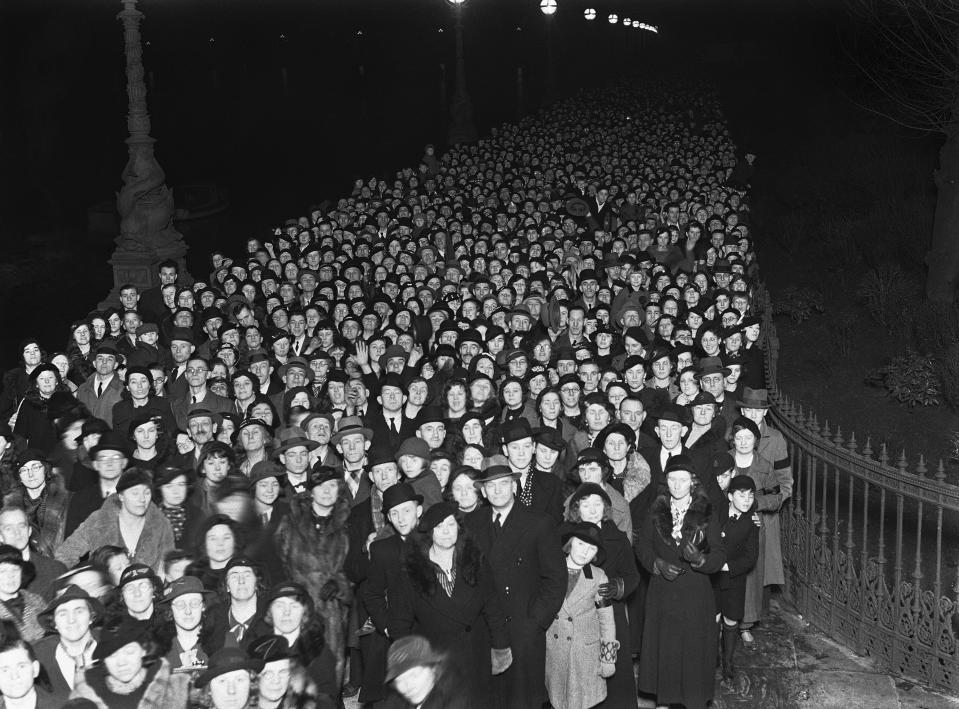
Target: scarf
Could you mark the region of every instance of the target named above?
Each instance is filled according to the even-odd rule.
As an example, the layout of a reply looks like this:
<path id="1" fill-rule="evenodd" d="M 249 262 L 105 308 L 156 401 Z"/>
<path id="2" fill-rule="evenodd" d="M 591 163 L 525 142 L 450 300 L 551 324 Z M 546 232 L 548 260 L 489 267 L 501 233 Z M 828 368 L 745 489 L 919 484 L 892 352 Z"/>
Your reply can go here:
<path id="1" fill-rule="evenodd" d="M 680 542 L 682 538 L 682 528 L 685 515 L 689 508 L 692 500 L 691 496 L 684 501 L 678 502 L 671 498 L 670 503 L 673 525 L 671 535 L 676 542 Z"/>

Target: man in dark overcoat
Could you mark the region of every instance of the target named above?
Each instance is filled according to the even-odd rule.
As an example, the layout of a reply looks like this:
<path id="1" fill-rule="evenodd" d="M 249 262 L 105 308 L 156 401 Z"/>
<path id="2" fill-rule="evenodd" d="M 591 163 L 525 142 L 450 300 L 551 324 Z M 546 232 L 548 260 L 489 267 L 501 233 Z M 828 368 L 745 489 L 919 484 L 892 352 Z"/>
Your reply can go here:
<path id="1" fill-rule="evenodd" d="M 565 562 L 556 525 L 546 514 L 526 507 L 516 499 L 517 474 L 508 465 L 496 463 L 487 467 L 475 484 L 491 505 L 473 511 L 465 518 L 465 525 L 491 564 L 495 584 L 506 615 L 512 646 L 513 664 L 505 673 L 492 678 L 492 706 L 540 708 L 545 701 L 545 633 L 562 605 L 567 585 Z"/>

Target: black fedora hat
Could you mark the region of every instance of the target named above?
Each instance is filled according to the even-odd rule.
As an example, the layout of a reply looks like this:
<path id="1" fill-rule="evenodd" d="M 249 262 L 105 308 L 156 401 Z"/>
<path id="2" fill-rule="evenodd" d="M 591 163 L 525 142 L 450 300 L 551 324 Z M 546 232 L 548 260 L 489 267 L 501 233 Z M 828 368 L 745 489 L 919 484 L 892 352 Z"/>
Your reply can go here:
<path id="1" fill-rule="evenodd" d="M 384 514 L 394 507 L 407 502 L 412 501 L 418 504 L 422 504 L 424 499 L 422 495 L 417 494 L 414 488 L 409 483 L 397 483 L 390 487 L 383 493 L 382 510 Z"/>

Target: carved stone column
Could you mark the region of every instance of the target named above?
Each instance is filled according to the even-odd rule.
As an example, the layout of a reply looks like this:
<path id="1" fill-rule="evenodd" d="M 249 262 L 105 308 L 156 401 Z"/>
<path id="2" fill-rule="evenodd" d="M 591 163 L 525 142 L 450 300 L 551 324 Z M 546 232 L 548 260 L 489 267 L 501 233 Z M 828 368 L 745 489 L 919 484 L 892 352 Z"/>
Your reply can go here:
<path id="1" fill-rule="evenodd" d="M 171 258 L 179 263 L 180 283 L 190 283 L 185 261 L 187 247 L 173 223 L 175 211 L 172 191 L 165 185 L 165 175 L 154 154 L 154 140 L 150 135 L 151 125 L 147 108 L 140 27 L 143 14 L 136 8 L 137 0 L 122 0 L 123 9 L 118 15 L 124 28 L 128 106 L 128 161 L 121 177 L 123 184 L 117 196 L 117 207 L 120 219 L 120 233 L 115 239 L 116 247 L 110 262 L 113 267 L 114 287 L 104 303 L 118 303 L 119 287 L 126 283 L 134 284 L 143 291 L 158 284 L 157 264 Z"/>

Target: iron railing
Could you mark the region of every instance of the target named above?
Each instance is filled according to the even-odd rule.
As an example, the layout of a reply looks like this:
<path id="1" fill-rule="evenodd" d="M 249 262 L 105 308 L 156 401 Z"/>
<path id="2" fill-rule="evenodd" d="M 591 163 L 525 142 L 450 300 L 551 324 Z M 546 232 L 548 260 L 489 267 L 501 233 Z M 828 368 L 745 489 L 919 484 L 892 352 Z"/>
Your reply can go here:
<path id="1" fill-rule="evenodd" d="M 833 430 L 812 411 L 789 399 L 779 387 L 778 369 L 779 344 L 768 291 L 760 287 L 767 383 L 772 404 L 771 423 L 781 431 L 787 442 L 794 475 L 793 497 L 781 509 L 782 546 L 786 575 L 785 594 L 803 616 L 831 638 L 872 659 L 890 675 L 906 677 L 943 692 L 959 695 L 959 487 L 948 483 L 941 459 L 931 474 L 923 455 L 911 470 L 904 450 L 894 463 L 884 444 L 875 452 L 868 437 L 862 446 L 855 433 Z M 862 411 L 862 425 L 869 424 L 869 411 Z"/>

